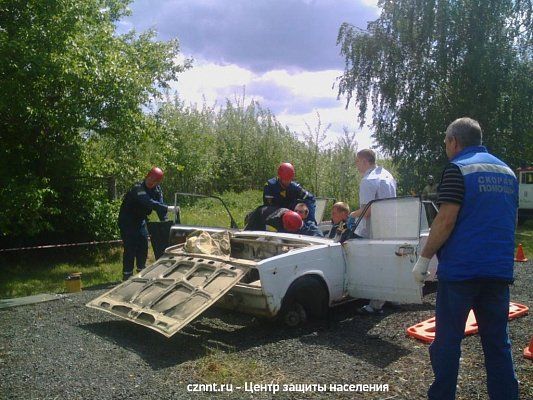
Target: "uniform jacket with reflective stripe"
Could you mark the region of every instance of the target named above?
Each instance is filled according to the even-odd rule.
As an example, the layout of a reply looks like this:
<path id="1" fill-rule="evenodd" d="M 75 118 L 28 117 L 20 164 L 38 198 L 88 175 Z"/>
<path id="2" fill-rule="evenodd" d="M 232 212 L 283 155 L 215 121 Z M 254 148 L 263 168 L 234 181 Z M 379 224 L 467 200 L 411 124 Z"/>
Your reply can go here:
<path id="1" fill-rule="evenodd" d="M 293 210 L 296 205 L 299 201 L 304 202 L 307 206 L 309 210 L 308 219 L 316 223 L 315 214 L 315 198 L 311 193 L 302 188 L 302 186 L 293 180 L 287 188 L 283 188 L 278 178 L 271 178 L 265 183 L 263 194 L 263 203 L 264 205 L 281 207 Z"/>
<path id="2" fill-rule="evenodd" d="M 119 226 L 122 231 L 134 233 L 141 230 L 147 235 L 145 221 L 149 214 L 155 209 L 161 221 L 166 220 L 167 207 L 163 202 L 163 196 L 162 191 L 159 185 L 149 190 L 143 181 L 135 184 L 125 195 L 120 208 L 119 217 Z"/>
<path id="3" fill-rule="evenodd" d="M 518 184 L 514 173 L 507 165 L 497 158 L 487 153 L 486 147 L 481 146 L 471 146 L 462 150 L 451 162 L 458 166 L 464 178 L 465 194 L 454 229 L 448 239 L 438 252 L 439 263 L 437 272 L 439 280 L 454 281 L 482 278 L 512 280 L 514 260 L 514 236 L 518 203 Z"/>

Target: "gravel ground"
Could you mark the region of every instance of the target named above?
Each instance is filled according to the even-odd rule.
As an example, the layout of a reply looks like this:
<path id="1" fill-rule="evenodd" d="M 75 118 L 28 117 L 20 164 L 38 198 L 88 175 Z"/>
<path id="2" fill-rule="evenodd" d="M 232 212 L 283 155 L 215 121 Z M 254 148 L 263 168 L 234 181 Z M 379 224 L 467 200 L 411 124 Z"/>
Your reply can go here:
<path id="1" fill-rule="evenodd" d="M 427 345 L 405 336 L 405 328 L 434 315 L 435 294 L 426 295 L 424 304 L 416 306 L 403 306 L 398 310 L 387 309 L 383 315 L 371 317 L 358 316 L 353 312 L 360 301 L 336 308 L 328 321 L 316 322 L 297 330 L 288 330 L 273 323 L 244 315 L 216 309 L 209 310 L 170 340 L 150 330 L 85 307 L 85 303 L 103 293 L 104 289 L 90 290 L 56 301 L 0 310 L 0 399 L 135 399 L 244 398 L 290 398 L 423 399 L 432 377 Z M 226 358 L 231 360 L 233 368 L 249 369 L 251 365 L 257 366 L 252 383 L 306 384 L 388 384 L 389 392 L 322 392 L 310 390 L 306 392 L 253 393 L 234 388 L 232 393 L 188 392 L 187 384 L 206 383 L 203 368 L 215 373 Z M 464 339 L 457 399 L 486 399 L 485 374 L 479 337 L 475 335 Z M 517 375 L 520 381 L 521 399 L 533 399 L 533 361 L 523 358 L 522 352 L 533 334 L 532 316 L 528 315 L 509 322 Z M 511 300 L 533 307 L 533 262 L 516 264 L 516 282 L 511 291 Z M 216 349 L 217 358 L 210 364 L 205 361 L 211 349 Z"/>

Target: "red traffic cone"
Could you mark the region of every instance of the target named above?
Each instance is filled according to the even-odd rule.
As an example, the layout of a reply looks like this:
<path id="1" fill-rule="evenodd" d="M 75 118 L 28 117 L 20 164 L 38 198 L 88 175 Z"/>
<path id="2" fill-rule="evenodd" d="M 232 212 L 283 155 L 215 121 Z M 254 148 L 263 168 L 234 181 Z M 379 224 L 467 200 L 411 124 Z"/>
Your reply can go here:
<path id="1" fill-rule="evenodd" d="M 516 262 L 527 262 L 528 260 L 525 256 L 521 242 L 518 246 L 517 252 L 515 257 L 514 260 Z"/>
<path id="2" fill-rule="evenodd" d="M 529 346 L 524 349 L 524 357 L 528 359 L 532 359 L 533 361 L 533 336 L 530 341 Z"/>

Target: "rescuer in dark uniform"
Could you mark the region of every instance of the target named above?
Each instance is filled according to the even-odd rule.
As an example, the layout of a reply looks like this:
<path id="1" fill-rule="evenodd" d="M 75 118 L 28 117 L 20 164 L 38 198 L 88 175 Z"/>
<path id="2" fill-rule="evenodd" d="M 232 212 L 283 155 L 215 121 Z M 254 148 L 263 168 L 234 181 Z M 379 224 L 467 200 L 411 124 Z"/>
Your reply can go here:
<path id="1" fill-rule="evenodd" d="M 289 163 L 281 163 L 278 169 L 278 176 L 270 179 L 266 183 L 264 187 L 263 198 L 263 204 L 267 206 L 274 206 L 286 208 L 293 210 L 297 203 L 304 202 L 307 206 L 309 210 L 308 220 L 313 221 L 316 225 L 315 212 L 316 202 L 314 196 L 299 184 L 293 180 L 295 173 L 293 165 Z"/>
<path id="2" fill-rule="evenodd" d="M 422 198 L 425 200 L 429 200 L 433 202 L 436 202 L 438 197 L 438 185 L 435 181 L 433 176 L 429 174 L 427 184 L 424 188 L 422 192 Z"/>
<path id="3" fill-rule="evenodd" d="M 303 224 L 302 218 L 297 213 L 286 208 L 281 208 L 273 206 L 260 206 L 247 216 L 245 230 L 252 230 L 276 232 L 285 232 L 296 233 L 302 228 Z"/>
<path id="4" fill-rule="evenodd" d="M 148 251 L 148 233 L 146 224 L 146 220 L 149 214 L 154 210 L 156 211 L 160 220 L 165 222 L 167 212 L 174 210 L 175 206 L 168 206 L 164 204 L 162 191 L 159 185 L 163 178 L 163 173 L 161 169 L 154 167 L 150 171 L 144 180 L 135 184 L 124 196 L 120 209 L 118 223 L 124 248 L 123 259 L 123 279 L 125 280 L 132 276 L 133 272 L 134 262 L 136 259 L 137 267 L 137 273 L 145 267 Z"/>

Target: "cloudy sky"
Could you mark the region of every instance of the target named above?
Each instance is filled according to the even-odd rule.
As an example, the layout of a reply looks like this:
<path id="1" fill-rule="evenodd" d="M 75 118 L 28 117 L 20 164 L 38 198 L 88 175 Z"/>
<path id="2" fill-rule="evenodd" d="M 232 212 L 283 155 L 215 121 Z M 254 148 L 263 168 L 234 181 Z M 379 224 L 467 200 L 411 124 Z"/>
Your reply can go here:
<path id="1" fill-rule="evenodd" d="M 324 125 L 331 123 L 328 139 L 331 143 L 345 128 L 356 132 L 360 148 L 369 147 L 372 143 L 368 128 L 359 129 L 355 119 L 356 112 L 352 105 L 345 111 L 345 99 L 337 100 L 337 90 L 331 87 L 342 73 L 344 63 L 335 42 L 341 22 L 348 22 L 362 28 L 378 16 L 377 0 L 136 0 L 131 4 L 132 15 L 119 23 L 118 29 L 121 33 L 134 29 L 140 32 L 153 27 L 162 41 L 178 37 L 184 58 L 193 58 L 193 68 L 179 76 L 179 80 L 173 87 L 182 99 L 190 103 L 202 104 L 205 98 L 207 105 L 224 104 L 226 98 L 235 99 L 245 93 L 246 101 L 257 100 L 263 107 L 271 110 L 282 124 L 299 133 L 306 131 L 306 122 L 313 128 L 317 125 L 317 111 Z"/>

